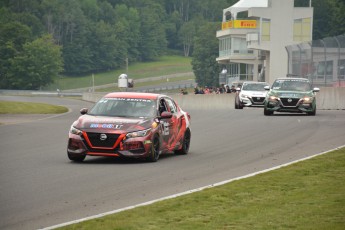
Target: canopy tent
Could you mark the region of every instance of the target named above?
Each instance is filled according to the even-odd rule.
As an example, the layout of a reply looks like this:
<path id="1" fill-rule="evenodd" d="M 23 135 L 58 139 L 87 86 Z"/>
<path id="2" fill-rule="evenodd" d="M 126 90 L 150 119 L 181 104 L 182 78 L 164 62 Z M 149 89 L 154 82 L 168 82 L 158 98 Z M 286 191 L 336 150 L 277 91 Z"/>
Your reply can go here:
<path id="1" fill-rule="evenodd" d="M 233 18 L 236 19 L 237 15 L 237 13 L 245 11 L 252 7 L 267 7 L 268 5 L 268 0 L 241 0 L 239 1 L 230 7 L 226 9 L 224 9 L 224 15 L 227 15 L 228 12 L 230 12 Z"/>

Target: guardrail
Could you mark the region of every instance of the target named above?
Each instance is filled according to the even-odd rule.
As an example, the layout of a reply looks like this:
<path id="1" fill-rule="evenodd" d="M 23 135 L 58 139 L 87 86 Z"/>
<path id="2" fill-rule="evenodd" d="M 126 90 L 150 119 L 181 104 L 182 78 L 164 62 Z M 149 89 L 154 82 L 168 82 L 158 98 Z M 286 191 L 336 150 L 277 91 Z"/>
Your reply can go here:
<path id="1" fill-rule="evenodd" d="M 67 96 L 74 97 L 72 96 L 78 97 L 82 97 L 83 93 L 81 92 L 66 92 L 62 91 L 58 92 L 50 91 L 42 91 L 24 90 L 0 90 L 0 95 L 17 96 L 50 96 L 54 97 L 63 96 Z"/>
<path id="2" fill-rule="evenodd" d="M 213 109 L 230 108 L 234 108 L 235 93 L 229 94 L 199 94 L 195 95 L 193 94 L 185 95 L 181 95 L 177 94 L 171 95 L 177 102 L 181 107 L 186 109 L 190 108 L 195 109 Z M 317 109 L 322 110 L 345 110 L 345 88 L 335 88 L 323 87 L 325 88 L 320 88 L 320 92 L 316 94 L 317 105 Z M 106 93 L 83 93 L 83 100 L 95 102 L 102 98 Z"/>

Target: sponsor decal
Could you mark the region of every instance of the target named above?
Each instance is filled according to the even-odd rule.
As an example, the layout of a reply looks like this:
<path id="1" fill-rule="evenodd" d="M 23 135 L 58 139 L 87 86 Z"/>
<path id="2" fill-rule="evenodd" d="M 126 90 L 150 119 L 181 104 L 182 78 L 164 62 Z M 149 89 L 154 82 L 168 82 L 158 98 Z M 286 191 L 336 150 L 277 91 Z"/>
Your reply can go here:
<path id="1" fill-rule="evenodd" d="M 90 128 L 96 128 L 111 129 L 120 129 L 124 126 L 121 124 L 100 124 L 92 123 L 94 124 L 90 124 Z"/>
<path id="2" fill-rule="evenodd" d="M 163 122 L 163 131 L 162 135 L 169 135 L 170 131 L 169 133 L 169 128 L 170 124 L 167 122 Z"/>
<path id="3" fill-rule="evenodd" d="M 128 101 L 143 102 L 150 102 L 153 100 L 146 99 L 130 98 L 105 98 L 103 99 L 99 102 L 115 101 Z"/>

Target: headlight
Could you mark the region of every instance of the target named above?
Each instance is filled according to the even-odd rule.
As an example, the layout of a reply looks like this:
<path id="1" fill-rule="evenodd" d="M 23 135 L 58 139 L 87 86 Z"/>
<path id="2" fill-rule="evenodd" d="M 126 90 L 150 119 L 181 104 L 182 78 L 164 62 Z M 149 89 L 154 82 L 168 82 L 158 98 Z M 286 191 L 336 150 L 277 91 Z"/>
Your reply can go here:
<path id="1" fill-rule="evenodd" d="M 304 97 L 303 100 L 304 103 L 312 103 L 314 99 L 313 97 Z"/>
<path id="2" fill-rule="evenodd" d="M 240 98 L 251 98 L 247 95 L 243 94 L 239 95 L 242 97 Z"/>
<path id="3" fill-rule="evenodd" d="M 128 138 L 143 137 L 148 135 L 150 133 L 151 129 L 152 128 L 144 130 L 128 133 L 126 136 Z"/>
<path id="4" fill-rule="evenodd" d="M 274 96 L 269 96 L 269 101 L 274 101 L 278 100 L 278 97 Z"/>
<path id="5" fill-rule="evenodd" d="M 71 134 L 73 134 L 81 136 L 82 135 L 82 131 L 78 129 L 73 126 L 71 126 L 70 131 Z"/>

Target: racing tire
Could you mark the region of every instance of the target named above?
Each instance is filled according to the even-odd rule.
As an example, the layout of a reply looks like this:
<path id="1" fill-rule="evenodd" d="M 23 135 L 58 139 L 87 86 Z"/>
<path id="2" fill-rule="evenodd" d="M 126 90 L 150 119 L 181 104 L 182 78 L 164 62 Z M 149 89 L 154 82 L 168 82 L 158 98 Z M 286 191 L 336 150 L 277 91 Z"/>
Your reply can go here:
<path id="1" fill-rule="evenodd" d="M 267 116 L 273 115 L 273 111 L 270 111 L 266 109 L 266 106 L 264 109 L 264 115 Z"/>
<path id="2" fill-rule="evenodd" d="M 237 95 L 236 94 L 235 101 L 235 109 L 240 109 L 240 102 Z"/>
<path id="3" fill-rule="evenodd" d="M 190 145 L 191 137 L 191 133 L 189 129 L 187 129 L 185 133 L 183 138 L 182 145 L 181 149 L 177 150 L 174 151 L 176 155 L 184 155 L 188 154 Z"/>
<path id="4" fill-rule="evenodd" d="M 72 155 L 68 153 L 67 152 L 68 157 L 71 161 L 78 162 L 82 162 L 86 157 L 86 155 Z"/>
<path id="5" fill-rule="evenodd" d="M 236 101 L 235 99 L 235 109 L 239 109 L 238 106 L 237 102 Z"/>
<path id="6" fill-rule="evenodd" d="M 315 116 L 316 114 L 316 108 L 311 112 L 307 112 L 307 115 L 310 116 Z"/>
<path id="7" fill-rule="evenodd" d="M 155 136 L 153 139 L 151 147 L 151 151 L 149 157 L 146 159 L 150 162 L 157 162 L 159 158 L 160 144 L 160 142 L 158 136 Z"/>

